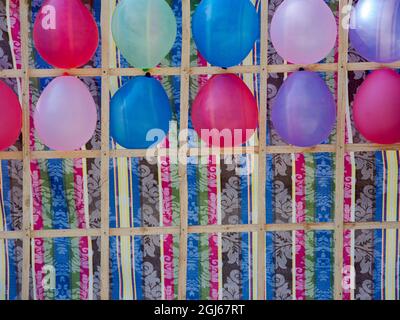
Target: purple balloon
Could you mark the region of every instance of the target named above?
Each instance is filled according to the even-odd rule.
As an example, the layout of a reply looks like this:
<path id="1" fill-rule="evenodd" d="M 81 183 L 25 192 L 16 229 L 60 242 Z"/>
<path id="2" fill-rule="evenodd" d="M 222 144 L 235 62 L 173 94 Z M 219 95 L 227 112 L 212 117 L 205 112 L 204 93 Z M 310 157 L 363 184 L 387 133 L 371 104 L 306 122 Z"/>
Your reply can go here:
<path id="1" fill-rule="evenodd" d="M 360 55 L 370 61 L 381 63 L 390 63 L 400 60 L 400 0 L 359 0 L 352 12 L 350 24 L 349 36 L 352 44 Z"/>
<path id="2" fill-rule="evenodd" d="M 37 103 L 34 115 L 34 124 L 40 139 L 47 146 L 55 150 L 69 151 L 79 149 L 90 140 L 95 131 L 97 122 L 97 107 L 88 87 L 80 80 L 73 76 L 61 76 L 52 80 L 43 91 Z"/>
<path id="3" fill-rule="evenodd" d="M 337 26 L 335 18 L 331 10 L 323 0 L 285 0 L 277 9 L 271 21 L 271 40 L 275 49 L 282 58 L 292 63 L 301 64 L 307 64 L 316 63 L 325 58 L 331 51 L 335 44 L 337 36 Z"/>
<path id="4" fill-rule="evenodd" d="M 313 146 L 324 142 L 329 136 L 335 124 L 336 116 L 336 107 L 332 94 L 327 86 L 320 76 L 316 73 L 307 71 L 299 71 L 290 75 L 283 84 L 279 90 L 272 107 L 272 121 L 275 129 L 285 142 L 296 146 L 305 147 Z"/>

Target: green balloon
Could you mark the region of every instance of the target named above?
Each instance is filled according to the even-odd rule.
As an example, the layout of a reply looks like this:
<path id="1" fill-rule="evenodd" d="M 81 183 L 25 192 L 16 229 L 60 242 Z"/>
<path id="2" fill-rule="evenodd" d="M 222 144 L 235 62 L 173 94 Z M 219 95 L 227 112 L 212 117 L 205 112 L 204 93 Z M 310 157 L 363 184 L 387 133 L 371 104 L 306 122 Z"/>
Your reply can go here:
<path id="1" fill-rule="evenodd" d="M 175 41 L 177 30 L 177 25 L 175 16 L 169 5 L 163 0 L 122 0 L 117 6 L 113 14 L 112 21 L 112 32 L 115 43 L 127 61 L 134 67 L 144 69 L 151 68 L 157 66 L 161 61 L 170 51 Z"/>

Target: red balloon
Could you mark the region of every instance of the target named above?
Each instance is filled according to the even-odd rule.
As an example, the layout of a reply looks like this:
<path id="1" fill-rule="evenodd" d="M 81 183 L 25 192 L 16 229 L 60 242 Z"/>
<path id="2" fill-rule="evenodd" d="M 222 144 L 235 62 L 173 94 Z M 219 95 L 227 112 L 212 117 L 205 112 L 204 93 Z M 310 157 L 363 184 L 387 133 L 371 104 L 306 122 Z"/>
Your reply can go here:
<path id="1" fill-rule="evenodd" d="M 46 0 L 36 18 L 33 30 L 33 36 L 35 47 L 44 60 L 48 63 L 58 68 L 76 68 L 85 65 L 93 56 L 98 46 L 99 38 L 98 29 L 95 21 L 91 13 L 83 4 L 80 0 Z"/>
<path id="2" fill-rule="evenodd" d="M 400 142 L 400 75 L 394 71 L 389 69 L 377 70 L 368 75 L 365 80 L 359 88 L 354 100 L 353 111 L 355 126 L 360 133 L 368 140 L 375 143 L 384 144 L 391 144 Z"/>
<path id="3" fill-rule="evenodd" d="M 0 150 L 4 150 L 13 145 L 18 138 L 21 132 L 22 124 L 22 112 L 18 97 L 17 96 L 12 89 L 9 88 L 4 82 L 0 81 Z"/>
<path id="4" fill-rule="evenodd" d="M 246 142 L 254 133 L 258 124 L 258 112 L 257 103 L 252 93 L 246 85 L 238 76 L 231 74 L 222 74 L 211 77 L 199 92 L 193 103 L 191 116 L 194 128 L 202 140 L 208 144 L 208 146 L 225 147 L 239 146 Z"/>

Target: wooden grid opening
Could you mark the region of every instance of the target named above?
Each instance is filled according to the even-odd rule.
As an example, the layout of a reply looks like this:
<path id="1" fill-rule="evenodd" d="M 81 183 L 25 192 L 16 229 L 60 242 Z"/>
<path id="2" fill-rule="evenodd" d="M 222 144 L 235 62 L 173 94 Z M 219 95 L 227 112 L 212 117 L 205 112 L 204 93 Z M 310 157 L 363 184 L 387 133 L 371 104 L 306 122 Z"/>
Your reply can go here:
<path id="1" fill-rule="evenodd" d="M 156 68 L 150 70 L 152 75 L 175 75 L 181 77 L 180 100 L 181 109 L 180 130 L 188 128 L 189 110 L 189 80 L 191 75 L 230 73 L 239 73 L 260 74 L 259 146 L 216 150 L 217 154 L 251 154 L 258 155 L 258 176 L 261 182 L 266 181 L 266 154 L 331 152 L 336 154 L 335 193 L 334 222 L 313 223 L 266 224 L 265 213 L 265 183 L 259 183 L 257 196 L 258 206 L 258 218 L 255 224 L 228 225 L 188 226 L 188 196 L 187 165 L 179 163 L 180 195 L 180 226 L 171 227 L 109 228 L 109 162 L 111 158 L 126 157 L 142 157 L 146 155 L 147 150 L 109 150 L 109 122 L 110 76 L 132 76 L 145 74 L 144 70 L 133 68 L 110 68 L 109 51 L 111 13 L 109 0 L 101 0 L 102 10 L 101 22 L 102 48 L 102 68 L 97 68 L 68 70 L 69 74 L 77 76 L 100 76 L 102 82 L 101 103 L 101 149 L 65 152 L 57 151 L 30 151 L 30 135 L 29 112 L 30 108 L 29 78 L 53 77 L 62 75 L 65 71 L 60 69 L 33 69 L 29 67 L 29 0 L 21 0 L 20 7 L 22 55 L 22 69 L 0 70 L 0 78 L 18 78 L 22 79 L 23 135 L 23 151 L 0 152 L 0 160 L 23 160 L 23 227 L 21 231 L 8 231 L 0 232 L 0 239 L 23 239 L 22 299 L 29 299 L 29 284 L 31 240 L 35 238 L 80 237 L 86 236 L 101 237 L 101 299 L 109 299 L 109 236 L 157 235 L 166 234 L 179 235 L 179 258 L 178 299 L 186 299 L 186 279 L 188 234 L 197 233 L 253 232 L 257 234 L 258 249 L 257 253 L 257 299 L 265 299 L 266 284 L 265 279 L 265 232 L 270 231 L 319 230 L 332 230 L 334 234 L 334 299 L 342 299 L 343 231 L 347 229 L 400 229 L 400 222 L 357 222 L 345 223 L 343 217 L 344 181 L 344 152 L 378 151 L 383 150 L 400 150 L 400 145 L 358 144 L 345 144 L 345 113 L 347 94 L 347 81 L 348 71 L 374 70 L 383 67 L 400 68 L 400 62 L 385 65 L 374 63 L 348 63 L 348 31 L 340 26 L 345 14 L 345 8 L 352 0 L 339 0 L 339 19 L 338 62 L 315 64 L 305 66 L 293 64 L 268 65 L 268 0 L 261 0 L 261 65 L 237 66 L 226 69 L 215 67 L 190 67 L 191 17 L 190 0 L 182 0 L 182 49 L 181 66 Z M 295 71 L 302 67 L 310 71 L 333 72 L 338 73 L 337 115 L 337 144 L 318 145 L 310 148 L 303 148 L 291 146 L 268 146 L 266 138 L 267 98 L 267 79 L 269 73 L 283 73 Z M 101 229 L 40 230 L 34 231 L 31 225 L 31 180 L 30 163 L 31 159 L 51 159 L 54 158 L 64 159 L 81 158 L 101 158 Z M 202 151 L 198 148 L 185 149 L 188 136 L 180 137 L 179 150 L 159 149 L 154 153 L 168 155 L 171 151 L 190 156 L 200 156 Z"/>

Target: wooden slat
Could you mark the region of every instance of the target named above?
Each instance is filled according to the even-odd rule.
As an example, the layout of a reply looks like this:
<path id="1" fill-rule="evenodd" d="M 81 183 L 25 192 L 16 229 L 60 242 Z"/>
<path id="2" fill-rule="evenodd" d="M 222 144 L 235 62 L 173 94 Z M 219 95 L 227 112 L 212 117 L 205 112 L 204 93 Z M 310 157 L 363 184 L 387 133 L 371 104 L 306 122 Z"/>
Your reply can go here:
<path id="1" fill-rule="evenodd" d="M 101 151 L 99 150 L 79 150 L 75 151 L 32 151 L 31 155 L 32 159 L 67 159 L 84 158 L 88 159 L 101 157 Z"/>
<path id="2" fill-rule="evenodd" d="M 214 66 L 209 66 L 191 67 L 188 72 L 192 75 L 206 75 L 223 74 L 230 73 L 251 74 L 260 73 L 260 66 L 253 65 L 249 66 L 246 66 L 243 65 L 239 66 L 233 66 L 225 69 L 225 68 L 218 67 Z"/>
<path id="3" fill-rule="evenodd" d="M 23 220 L 22 224 L 23 240 L 22 282 L 22 289 L 21 296 L 22 300 L 29 300 L 29 284 L 30 262 L 30 236 L 31 224 L 30 226 L 31 205 L 30 201 L 31 195 L 30 149 L 30 107 L 29 84 L 29 5 L 28 0 L 21 0 L 20 5 L 21 29 L 22 74 L 22 105 L 23 115 L 22 138 L 23 170 L 23 194 L 22 198 Z"/>
<path id="4" fill-rule="evenodd" d="M 20 16 L 25 18 L 21 19 L 21 31 L 22 71 L 22 108 L 23 114 L 22 137 L 23 172 L 23 189 L 22 204 L 23 214 L 22 229 L 23 251 L 22 274 L 22 289 L 21 296 L 22 300 L 29 300 L 29 283 L 30 261 L 30 218 L 31 210 L 30 197 L 31 187 L 30 164 L 30 110 L 29 87 L 29 13 L 29 5 L 27 0 L 23 0 L 20 4 Z"/>
<path id="5" fill-rule="evenodd" d="M 102 75 L 102 68 L 63 69 L 54 69 L 30 69 L 30 77 L 37 78 L 56 77 L 62 75 L 66 72 L 74 76 L 87 77 L 94 77 Z M 282 64 L 268 65 L 267 69 L 267 73 L 284 73 L 296 71 L 301 68 L 311 71 L 320 72 L 337 72 L 338 67 L 336 63 L 320 63 L 318 64 L 303 65 L 301 64 Z M 219 74 L 226 73 L 257 74 L 261 72 L 261 66 L 236 66 L 225 69 L 218 67 L 209 66 L 205 67 L 198 67 L 194 66 L 189 68 L 189 74 L 194 75 Z M 348 63 L 348 71 L 355 71 L 374 70 L 384 68 L 400 69 L 400 62 L 385 64 L 370 62 L 355 62 L 353 63 Z M 109 70 L 110 76 L 130 76 L 145 75 L 145 70 L 135 68 L 114 68 Z M 161 67 L 150 69 L 150 73 L 154 75 L 162 75 L 167 76 L 180 75 L 180 68 L 174 67 Z M 0 78 L 18 78 L 23 77 L 23 71 L 15 69 L 7 69 L 5 70 L 0 70 Z"/>
<path id="6" fill-rule="evenodd" d="M 91 237 L 98 237 L 102 235 L 101 229 L 61 229 L 63 230 L 58 229 L 56 230 L 36 230 L 31 232 L 31 237 L 34 238 L 61 238 L 59 237 L 68 238 Z"/>
<path id="7" fill-rule="evenodd" d="M 234 225 L 204 225 L 188 226 L 188 234 L 200 234 L 223 233 L 228 233 L 235 232 L 239 233 L 246 232 L 257 232 L 261 229 L 258 224 L 236 224 Z M 64 229 L 62 230 L 36 230 L 30 232 L 30 238 L 51 238 L 68 237 L 72 238 L 83 237 L 99 237 L 103 234 L 101 229 Z M 160 226 L 158 227 L 144 227 L 122 228 L 110 228 L 109 231 L 110 236 L 133 236 L 137 235 L 141 236 L 150 235 L 173 234 L 180 234 L 180 227 L 176 226 L 168 227 Z M 313 223 L 283 223 L 265 224 L 262 230 L 266 232 L 289 231 L 295 231 L 302 230 L 306 231 L 325 230 L 335 230 L 335 222 Z M 395 229 L 400 229 L 400 223 L 396 221 L 372 221 L 370 222 L 346 222 L 343 226 L 345 230 L 372 230 Z M 24 239 L 24 231 L 0 231 L 0 239 Z"/>
<path id="8" fill-rule="evenodd" d="M 101 263 L 101 300 L 109 300 L 109 162 L 110 158 L 109 143 L 109 131 L 110 127 L 109 122 L 110 116 L 109 112 L 110 92 L 109 69 L 110 66 L 109 59 L 110 19 L 111 15 L 110 8 L 110 0 L 101 0 L 101 27 L 102 49 L 102 75 L 101 98 L 101 182 Z"/>
<path id="9" fill-rule="evenodd" d="M 344 167 L 345 145 L 345 123 L 346 115 L 347 93 L 347 72 L 348 38 L 348 30 L 342 27 L 342 23 L 339 23 L 338 58 L 338 70 L 337 123 L 336 165 L 335 182 L 335 211 L 334 224 L 335 222 L 334 237 L 334 296 L 335 300 L 342 300 L 342 279 L 343 257 L 343 245 L 344 217 L 343 213 L 344 207 Z M 339 22 L 343 21 L 344 9 L 348 2 L 347 0 L 339 0 Z"/>
<path id="10" fill-rule="evenodd" d="M 246 224 L 240 225 L 242 224 L 237 224 L 235 225 L 205 225 L 189 226 L 188 229 L 188 233 L 203 234 L 224 233 L 228 233 L 235 232 L 239 233 L 244 232 L 257 232 L 261 229 L 263 233 L 264 231 L 264 225 L 260 228 L 259 224 Z"/>
<path id="11" fill-rule="evenodd" d="M 24 232 L 22 231 L 0 231 L 0 239 L 23 239 L 24 237 Z"/>
<path id="12" fill-rule="evenodd" d="M 23 160 L 23 155 L 22 151 L 2 151 L 4 152 L 0 152 L 0 159 L 3 160 Z"/>
<path id="13" fill-rule="evenodd" d="M 180 130 L 188 129 L 189 105 L 189 88 L 190 77 L 189 73 L 190 63 L 191 9 L 190 0 L 182 0 L 182 41 L 181 64 L 180 110 Z M 188 193 L 187 170 L 186 164 L 180 161 L 179 164 L 180 218 L 179 259 L 178 284 L 178 300 L 186 300 L 187 256 L 188 226 Z M 187 134 L 180 134 L 179 136 L 180 154 L 187 154 L 186 146 L 188 138 Z"/>
<path id="14" fill-rule="evenodd" d="M 344 227 L 345 229 L 354 230 L 362 230 L 383 229 L 400 229 L 400 223 L 397 221 L 385 221 L 383 222 L 350 222 L 344 223 Z"/>
<path id="15" fill-rule="evenodd" d="M 189 148 L 188 156 L 198 157 L 199 156 L 203 157 L 211 155 L 231 155 L 252 154 L 256 154 L 260 151 L 258 146 L 249 146 L 248 147 L 244 147 L 222 148 L 200 148 L 192 147 L 194 148 Z"/>
<path id="16" fill-rule="evenodd" d="M 267 111 L 267 86 L 268 74 L 267 70 L 268 66 L 268 0 L 262 0 L 260 4 L 261 16 L 261 28 L 260 32 L 261 36 L 260 43 L 261 50 L 260 55 L 260 63 L 261 67 L 260 74 L 259 123 L 259 143 L 258 168 L 258 180 L 259 178 L 257 197 L 258 208 L 257 217 L 258 228 L 257 233 L 257 300 L 265 300 L 266 284 L 266 277 L 265 273 L 266 269 L 265 252 L 265 231 L 264 227 L 266 222 L 266 204 L 265 193 L 266 187 L 265 183 L 266 179 L 266 151 L 267 139 L 266 135 Z"/>
<path id="17" fill-rule="evenodd" d="M 76 151 L 31 151 L 31 159 L 63 159 L 86 158 L 101 158 L 101 150 L 78 150 Z M 335 153 L 336 149 L 336 145 L 319 145 L 312 147 L 298 147 L 289 145 L 275 146 L 266 146 L 264 152 L 271 154 L 309 153 L 319 153 L 324 152 Z M 249 146 L 247 147 L 224 148 L 218 149 L 203 149 L 195 147 L 189 148 L 187 151 L 188 156 L 226 155 L 247 154 L 259 154 L 259 146 Z M 167 156 L 179 150 L 158 148 L 156 149 L 140 149 L 130 150 L 126 149 L 110 150 L 110 157 L 115 158 L 136 157 L 145 157 L 149 155 L 158 156 Z M 400 150 L 400 144 L 387 145 L 366 143 L 364 144 L 345 144 L 345 152 L 368 152 L 396 150 Z M 23 155 L 22 151 L 2 151 L 0 154 L 0 160 L 23 160 Z"/>
<path id="18" fill-rule="evenodd" d="M 332 222 L 327 222 L 325 223 L 296 223 L 274 224 L 266 224 L 265 226 L 265 230 L 270 232 L 285 231 L 293 231 L 302 230 L 306 231 L 321 230 L 334 230 L 334 223 Z"/>
<path id="19" fill-rule="evenodd" d="M 245 232 L 258 232 L 260 228 L 258 224 L 238 224 L 234 225 L 204 225 L 188 226 L 188 234 L 208 234 L 212 233 Z M 101 229 L 66 229 L 62 230 L 40 230 L 30 231 L 30 238 L 47 238 L 70 237 L 83 237 L 87 236 L 94 237 L 98 237 L 102 235 Z M 313 223 L 305 223 L 283 223 L 265 224 L 262 229 L 269 232 L 306 230 L 304 231 L 323 230 L 335 230 L 335 222 Z M 180 227 L 176 226 L 168 227 L 144 227 L 122 228 L 110 228 L 109 233 L 112 236 L 156 235 L 167 234 L 180 234 Z M 395 229 L 400 229 L 400 223 L 397 221 L 372 221 L 370 222 L 348 222 L 344 223 L 344 230 L 372 230 Z M 24 239 L 24 231 L 0 231 L 0 239 Z"/>
<path id="20" fill-rule="evenodd" d="M 268 73 L 285 73 L 297 71 L 301 68 L 302 68 L 308 71 L 321 72 L 336 72 L 337 70 L 337 64 L 335 63 L 323 63 L 319 64 L 312 64 L 308 65 L 296 64 L 289 64 L 269 65 L 268 68 Z"/>
<path id="21" fill-rule="evenodd" d="M 24 77 L 24 74 L 22 69 L 2 69 L 4 70 L 0 70 L 0 78 L 20 78 Z"/>
<path id="22" fill-rule="evenodd" d="M 346 144 L 345 148 L 347 152 L 368 152 L 385 151 L 396 150 L 400 150 L 400 144 L 387 145 L 377 144 Z"/>
<path id="23" fill-rule="evenodd" d="M 110 235 L 115 236 L 135 236 L 156 235 L 165 235 L 172 234 L 170 235 L 180 234 L 180 227 L 169 227 L 161 226 L 159 227 L 148 227 L 126 228 L 116 228 L 110 229 Z"/>
<path id="24" fill-rule="evenodd" d="M 110 150 L 110 157 L 115 158 L 123 158 L 127 157 L 136 158 L 146 157 L 148 155 L 161 156 L 165 155 L 164 156 L 168 155 L 171 150 L 169 149 L 164 149 L 158 148 L 157 149 L 151 148 L 153 149 L 149 149 L 139 150 L 140 149 L 134 150 L 128 150 L 122 149 L 114 150 Z"/>
<path id="25" fill-rule="evenodd" d="M 350 71 L 364 71 L 375 70 L 383 68 L 387 68 L 398 69 L 400 68 L 400 62 L 397 62 L 385 64 L 370 62 L 358 62 L 354 63 L 347 63 L 347 70 Z"/>
<path id="26" fill-rule="evenodd" d="M 98 77 L 102 76 L 102 69 L 100 68 L 92 68 L 70 69 L 58 69 L 52 68 L 54 69 L 31 69 L 30 72 L 30 76 L 33 78 L 39 78 L 56 77 L 61 76 L 67 73 L 72 76 L 89 77 L 94 77 L 98 76 Z"/>
<path id="27" fill-rule="evenodd" d="M 31 159 L 50 159 L 101 158 L 101 150 L 78 150 L 76 151 L 31 151 Z M 324 152 L 335 153 L 336 149 L 336 145 L 319 145 L 312 147 L 298 147 L 289 145 L 275 146 L 266 146 L 264 152 L 271 154 L 309 153 L 319 153 Z M 226 155 L 249 154 L 259 154 L 259 146 L 249 146 L 247 147 L 224 148 L 218 149 L 203 149 L 195 147 L 189 148 L 187 152 L 188 156 Z M 115 158 L 136 157 L 145 157 L 149 155 L 158 156 L 167 156 L 179 150 L 169 149 L 158 148 L 156 149 L 140 149 L 130 150 L 126 149 L 110 150 L 110 157 Z M 387 145 L 363 143 L 364 144 L 345 144 L 345 152 L 372 152 L 381 151 L 400 150 L 400 144 Z M 23 160 L 23 155 L 22 151 L 2 151 L 0 154 L 0 160 Z"/>
<path id="28" fill-rule="evenodd" d="M 330 145 L 326 144 L 328 145 L 319 145 L 312 147 L 299 147 L 290 145 L 286 146 L 267 146 L 266 149 L 266 153 L 273 154 L 279 154 L 300 153 L 309 153 L 330 152 L 335 152 L 335 147 L 334 145 Z"/>
<path id="29" fill-rule="evenodd" d="M 113 76 L 139 76 L 144 75 L 148 72 L 152 75 L 156 76 L 158 75 L 167 76 L 180 75 L 180 68 L 176 67 L 164 67 L 160 68 L 153 68 L 146 70 L 134 68 L 116 68 L 110 69 L 110 75 Z"/>

